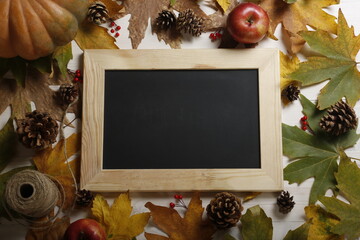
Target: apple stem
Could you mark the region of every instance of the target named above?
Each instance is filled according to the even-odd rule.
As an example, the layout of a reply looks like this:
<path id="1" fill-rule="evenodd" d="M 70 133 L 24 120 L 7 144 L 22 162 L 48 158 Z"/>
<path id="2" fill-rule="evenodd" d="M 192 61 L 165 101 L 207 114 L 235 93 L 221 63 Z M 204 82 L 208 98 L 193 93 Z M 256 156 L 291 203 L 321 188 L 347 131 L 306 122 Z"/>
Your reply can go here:
<path id="1" fill-rule="evenodd" d="M 249 26 L 253 24 L 254 21 L 252 17 L 249 17 L 247 20 L 247 22 Z"/>

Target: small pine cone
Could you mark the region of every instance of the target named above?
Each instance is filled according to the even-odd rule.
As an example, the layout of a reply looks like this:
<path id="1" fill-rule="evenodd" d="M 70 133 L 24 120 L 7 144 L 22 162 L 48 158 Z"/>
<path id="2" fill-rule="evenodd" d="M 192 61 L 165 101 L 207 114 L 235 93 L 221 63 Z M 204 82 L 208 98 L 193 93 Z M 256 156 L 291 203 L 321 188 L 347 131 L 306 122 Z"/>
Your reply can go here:
<path id="1" fill-rule="evenodd" d="M 235 226 L 239 220 L 241 216 L 241 212 L 243 208 L 241 204 L 241 200 L 233 194 L 226 192 L 216 194 L 214 199 L 212 199 L 206 209 L 208 218 L 215 224 L 217 228 L 222 229 L 229 228 Z"/>
<path id="2" fill-rule="evenodd" d="M 78 91 L 78 90 L 74 85 L 70 84 L 62 84 L 58 92 L 58 96 L 60 101 L 63 105 L 68 105 L 72 103 L 77 99 L 79 94 Z"/>
<path id="3" fill-rule="evenodd" d="M 109 18 L 108 11 L 106 5 L 100 1 L 95 1 L 97 2 L 92 3 L 88 9 L 87 16 L 89 22 L 92 22 L 98 25 L 105 23 Z"/>
<path id="4" fill-rule="evenodd" d="M 282 191 L 280 195 L 278 196 L 277 200 L 277 204 L 279 208 L 279 212 L 286 214 L 290 212 L 293 208 L 295 204 L 295 203 L 293 200 L 293 196 L 290 197 L 290 195 L 288 191 Z"/>
<path id="5" fill-rule="evenodd" d="M 338 136 L 352 129 L 356 129 L 358 120 L 357 118 L 354 109 L 349 106 L 346 102 L 340 101 L 334 105 L 330 107 L 331 108 L 327 110 L 327 115 L 323 116 L 320 121 L 320 127 L 328 133 L 329 133 L 335 136 Z"/>
<path id="6" fill-rule="evenodd" d="M 291 103 L 299 98 L 299 94 L 300 92 L 299 87 L 293 84 L 289 84 L 282 92 L 282 96 L 289 100 Z"/>
<path id="7" fill-rule="evenodd" d="M 176 28 L 178 31 L 182 31 L 190 34 L 197 37 L 201 35 L 202 32 L 204 32 L 204 19 L 196 16 L 192 9 L 187 9 L 186 11 L 180 12 L 177 19 Z"/>
<path id="8" fill-rule="evenodd" d="M 78 191 L 76 195 L 76 205 L 82 207 L 89 207 L 92 203 L 93 199 L 94 201 L 94 196 L 91 191 L 83 189 L 83 190 Z"/>
<path id="9" fill-rule="evenodd" d="M 175 26 L 176 24 L 176 18 L 174 14 L 170 11 L 166 10 L 163 10 L 158 16 L 156 19 L 156 26 L 161 30 L 167 30 Z"/>
<path id="10" fill-rule="evenodd" d="M 56 138 L 58 133 L 58 125 L 56 121 L 47 113 L 41 113 L 36 110 L 26 114 L 25 119 L 21 119 L 17 120 L 17 132 L 19 136 L 20 141 L 27 147 L 39 150 L 47 147 L 56 142 Z"/>

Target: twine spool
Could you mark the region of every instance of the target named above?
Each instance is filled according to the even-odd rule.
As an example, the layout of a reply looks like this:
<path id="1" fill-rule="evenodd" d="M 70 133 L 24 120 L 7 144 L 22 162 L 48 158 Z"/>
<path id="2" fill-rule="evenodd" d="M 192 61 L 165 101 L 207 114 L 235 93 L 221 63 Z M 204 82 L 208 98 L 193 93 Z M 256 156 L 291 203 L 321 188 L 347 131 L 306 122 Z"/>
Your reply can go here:
<path id="1" fill-rule="evenodd" d="M 4 198 L 9 208 L 10 208 L 14 211 L 27 217 L 36 218 L 40 218 L 45 216 L 49 214 L 54 208 L 56 204 L 60 197 L 60 193 L 55 183 L 49 178 L 45 175 L 37 171 L 33 170 L 24 170 L 15 174 L 7 181 L 5 190 L 5 194 Z"/>

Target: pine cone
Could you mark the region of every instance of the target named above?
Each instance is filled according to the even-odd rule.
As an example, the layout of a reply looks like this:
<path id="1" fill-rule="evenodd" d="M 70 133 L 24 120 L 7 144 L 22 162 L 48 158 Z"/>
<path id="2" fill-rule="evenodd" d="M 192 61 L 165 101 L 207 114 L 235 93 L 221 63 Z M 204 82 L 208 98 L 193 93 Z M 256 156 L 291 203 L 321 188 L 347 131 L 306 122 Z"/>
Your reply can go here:
<path id="1" fill-rule="evenodd" d="M 79 94 L 78 91 L 78 90 L 74 85 L 70 84 L 62 84 L 58 92 L 58 96 L 60 101 L 63 105 L 68 105 L 72 103 L 77 99 Z"/>
<path id="2" fill-rule="evenodd" d="M 92 3 L 88 9 L 87 15 L 88 21 L 92 22 L 98 25 L 105 23 L 109 17 L 107 8 L 105 4 L 100 1 L 95 1 L 97 2 Z"/>
<path id="3" fill-rule="evenodd" d="M 327 132 L 333 135 L 337 136 L 356 128 L 358 120 L 355 113 L 354 109 L 349 106 L 346 102 L 340 101 L 327 110 L 327 115 L 323 116 L 320 121 L 320 127 Z"/>
<path id="4" fill-rule="evenodd" d="M 280 195 L 278 196 L 277 200 L 277 204 L 279 207 L 279 212 L 286 214 L 290 212 L 293 208 L 295 204 L 295 203 L 293 200 L 293 196 L 290 197 L 290 195 L 288 191 L 282 191 Z"/>
<path id="5" fill-rule="evenodd" d="M 288 85 L 284 90 L 283 88 L 282 95 L 282 96 L 289 100 L 291 102 L 292 102 L 298 99 L 299 97 L 299 95 L 300 91 L 298 87 L 292 84 Z"/>
<path id="6" fill-rule="evenodd" d="M 241 216 L 241 212 L 243 208 L 241 204 L 241 200 L 233 194 L 226 192 L 215 194 L 215 198 L 211 200 L 209 204 L 206 209 L 208 218 L 215 224 L 217 228 L 222 229 L 229 228 L 235 226 L 239 220 Z"/>
<path id="7" fill-rule="evenodd" d="M 89 207 L 91 205 L 94 198 L 94 196 L 91 191 L 83 189 L 84 190 L 77 191 L 79 192 L 75 195 L 77 196 L 76 201 L 76 205 L 82 207 Z"/>
<path id="8" fill-rule="evenodd" d="M 163 10 L 158 16 L 156 19 L 156 26 L 161 30 L 167 30 L 175 26 L 176 24 L 176 18 L 174 14 L 170 11 L 166 10 Z"/>
<path id="9" fill-rule="evenodd" d="M 56 137 L 58 133 L 58 125 L 56 121 L 47 113 L 41 113 L 36 110 L 26 114 L 24 119 L 17 120 L 17 126 L 18 124 L 17 132 L 19 136 L 20 141 L 27 147 L 40 150 L 47 147 L 56 142 Z"/>
<path id="10" fill-rule="evenodd" d="M 201 35 L 202 32 L 204 32 L 204 19 L 196 16 L 192 9 L 188 9 L 184 11 L 179 13 L 179 15 L 177 19 L 176 28 L 178 31 L 182 31 L 190 34 L 197 37 Z"/>

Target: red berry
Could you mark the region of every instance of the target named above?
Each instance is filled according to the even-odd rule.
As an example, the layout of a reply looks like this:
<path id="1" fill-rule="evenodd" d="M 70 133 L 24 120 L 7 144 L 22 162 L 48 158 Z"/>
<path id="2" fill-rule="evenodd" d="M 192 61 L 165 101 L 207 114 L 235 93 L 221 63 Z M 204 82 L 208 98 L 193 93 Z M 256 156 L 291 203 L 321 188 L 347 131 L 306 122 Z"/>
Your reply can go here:
<path id="1" fill-rule="evenodd" d="M 116 32 L 115 37 L 119 37 L 120 35 L 121 34 L 117 33 Z"/>
<path id="2" fill-rule="evenodd" d="M 116 31 L 113 29 L 111 29 L 110 32 L 113 33 Z"/>
<path id="3" fill-rule="evenodd" d="M 218 33 L 218 38 L 222 38 L 222 34 L 220 33 Z"/>
<path id="4" fill-rule="evenodd" d="M 115 22 L 111 22 L 110 24 L 110 28 L 111 27 L 115 26 Z"/>
<path id="5" fill-rule="evenodd" d="M 118 25 L 115 29 L 118 31 L 121 29 L 120 25 L 119 27 Z"/>
<path id="6" fill-rule="evenodd" d="M 301 121 L 304 121 L 308 119 L 307 116 L 303 116 L 301 119 Z"/>
<path id="7" fill-rule="evenodd" d="M 77 77 L 75 77 L 74 80 L 76 82 L 78 82 L 80 79 Z"/>
<path id="8" fill-rule="evenodd" d="M 80 74 L 79 72 L 74 75 L 77 77 L 81 77 L 81 72 Z"/>
<path id="9" fill-rule="evenodd" d="M 175 207 L 175 203 L 172 202 L 169 204 L 170 208 L 174 208 Z"/>
<path id="10" fill-rule="evenodd" d="M 174 197 L 175 199 L 179 199 L 179 195 L 175 194 Z"/>
<path id="11" fill-rule="evenodd" d="M 182 195 L 178 195 L 178 199 L 182 199 L 184 197 Z"/>
<path id="12" fill-rule="evenodd" d="M 302 126 L 302 128 L 300 128 L 304 131 L 305 131 L 307 130 L 307 126 Z"/>
<path id="13" fill-rule="evenodd" d="M 302 124 L 304 125 L 308 125 L 308 122 L 307 121 L 303 121 Z"/>
<path id="14" fill-rule="evenodd" d="M 75 73 L 80 73 L 82 72 L 78 69 L 78 71 L 77 69 Z"/>

